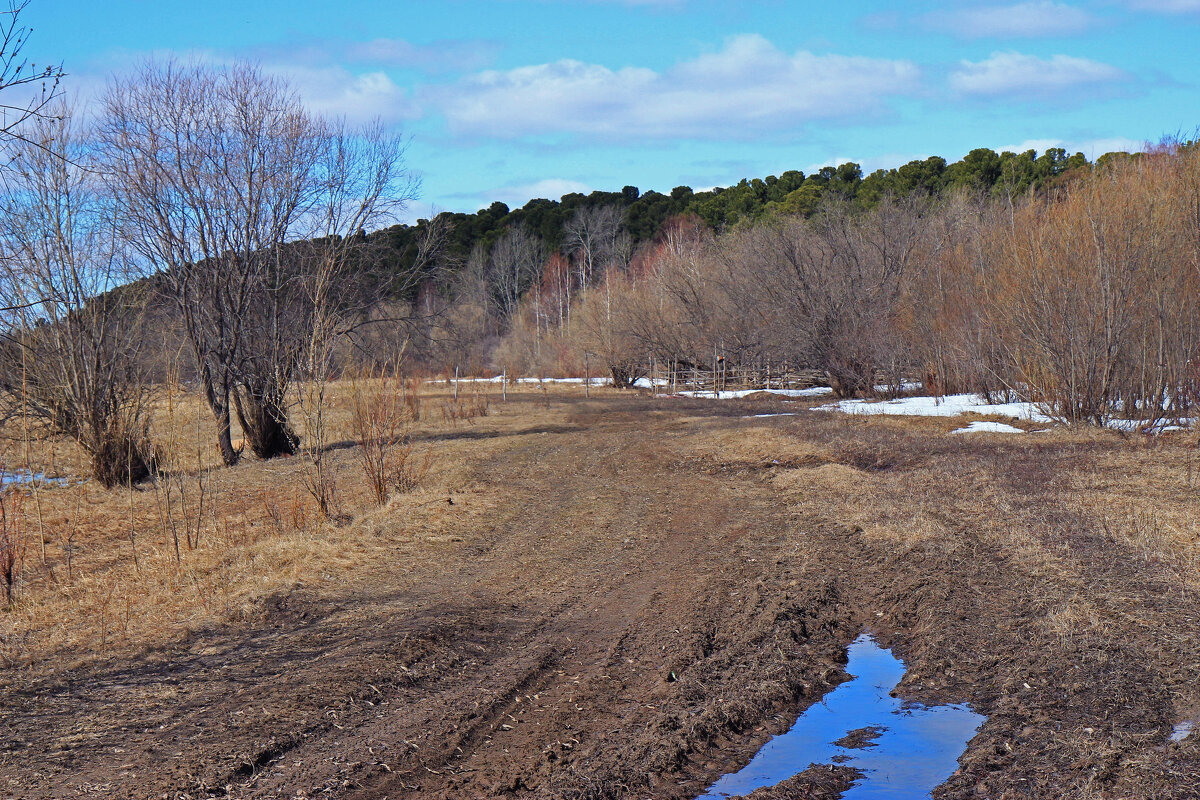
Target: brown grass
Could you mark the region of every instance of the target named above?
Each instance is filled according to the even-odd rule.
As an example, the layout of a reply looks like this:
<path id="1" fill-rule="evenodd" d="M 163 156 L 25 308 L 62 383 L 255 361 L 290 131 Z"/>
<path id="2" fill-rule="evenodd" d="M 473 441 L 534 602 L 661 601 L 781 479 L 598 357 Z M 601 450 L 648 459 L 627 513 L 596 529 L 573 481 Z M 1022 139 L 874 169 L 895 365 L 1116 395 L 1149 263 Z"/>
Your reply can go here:
<path id="1" fill-rule="evenodd" d="M 35 442 L 25 460 L 19 436 L 0 439 L 0 459 L 11 467 L 68 478 L 67 483 L 22 490 L 29 543 L 24 571 L 16 586 L 16 605 L 0 613 L 0 664 L 36 662 L 54 654 L 67 661 L 159 646 L 194 630 L 254 616 L 262 599 L 299 585 L 314 587 L 351 580 L 384 561 L 397 545 L 448 538 L 440 508 L 450 496 L 471 491 L 471 464 L 508 446 L 505 435 L 531 423 L 528 409 L 540 424 L 556 415 L 540 404 L 541 392 L 510 387 L 508 404 L 493 403 L 482 386 L 453 400 L 453 390 L 439 385 L 410 383 L 405 398 L 404 465 L 390 459 L 392 488 L 398 490 L 383 507 L 362 470 L 362 447 L 354 423 L 355 394 L 348 381 L 332 385 L 327 410 L 330 467 L 337 482 L 341 519 L 323 520 L 304 487 L 304 455 L 263 462 L 246 457 L 236 468 L 221 468 L 210 418 L 197 395 L 164 386 L 153 417 L 152 433 L 166 471 L 160 481 L 131 490 L 105 490 L 86 476 L 86 458 L 69 440 Z M 421 408 L 451 408 L 453 414 L 421 414 Z M 377 379 L 364 387 L 378 395 L 385 386 Z"/>

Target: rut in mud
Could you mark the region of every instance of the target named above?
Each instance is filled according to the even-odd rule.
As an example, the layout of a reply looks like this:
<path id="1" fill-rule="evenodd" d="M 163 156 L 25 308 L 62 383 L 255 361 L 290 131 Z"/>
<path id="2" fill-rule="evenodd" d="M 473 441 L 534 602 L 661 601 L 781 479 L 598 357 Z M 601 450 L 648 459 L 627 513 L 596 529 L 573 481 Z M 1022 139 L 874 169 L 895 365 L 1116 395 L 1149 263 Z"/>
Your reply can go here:
<path id="1" fill-rule="evenodd" d="M 551 423 L 512 433 L 497 453 L 474 464 L 471 490 L 452 497 L 445 513 L 463 515 L 457 534 L 347 578 L 339 591 L 299 589 L 264 606 L 258 619 L 197 635 L 182 645 L 65 672 L 42 666 L 8 678 L 0 710 L 0 790 L 4 797 L 57 797 L 96 792 L 113 797 L 428 797 L 695 798 L 720 776 L 744 766 L 769 737 L 784 732 L 803 709 L 845 680 L 845 648 L 869 624 L 911 667 L 900 691 L 927 704 L 968 701 L 987 718 L 943 796 L 1079 796 L 1136 785 L 1165 798 L 1200 781 L 1200 748 L 1195 741 L 1167 744 L 1189 662 L 1199 664 L 1195 621 L 1185 628 L 1180 608 L 1198 599 L 1180 587 L 1139 611 L 1140 628 L 1117 613 L 1111 628 L 1055 639 L 1038 620 L 1057 602 L 1107 603 L 1108 595 L 1089 596 L 1089 580 L 1120 569 L 1131 597 L 1158 591 L 1157 578 L 1096 549 L 1081 526 L 1065 554 L 1056 538 L 1043 544 L 1074 571 L 1051 575 L 988 529 L 954 524 L 954 487 L 934 466 L 951 462 L 968 483 L 985 474 L 1015 520 L 1048 514 L 1035 486 L 1022 485 L 1021 456 L 998 444 L 976 453 L 958 437 L 846 424 L 830 416 L 742 419 L 759 405 L 612 397 L 559 399 Z M 833 509 L 855 499 L 820 482 L 831 468 L 852 473 L 872 503 L 891 487 L 947 505 L 946 539 L 897 546 Z M 711 450 L 707 443 L 767 428 L 782 440 L 819 445 L 829 457 L 754 458 Z M 854 775 L 843 769 L 813 773 L 794 782 L 833 797 Z M 1170 650 L 1155 643 L 1154 628 L 1169 619 L 1177 634 Z M 503 500 L 474 515 L 485 497 Z"/>

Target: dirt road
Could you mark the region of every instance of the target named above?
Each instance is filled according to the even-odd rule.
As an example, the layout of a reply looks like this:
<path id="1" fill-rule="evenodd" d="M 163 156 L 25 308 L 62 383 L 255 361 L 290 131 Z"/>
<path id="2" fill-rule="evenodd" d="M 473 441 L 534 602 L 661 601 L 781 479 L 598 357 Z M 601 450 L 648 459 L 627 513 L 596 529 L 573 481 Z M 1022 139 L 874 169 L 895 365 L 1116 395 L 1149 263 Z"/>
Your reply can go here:
<path id="1" fill-rule="evenodd" d="M 547 410 L 516 406 L 506 413 L 530 416 L 472 464 L 470 489 L 448 497 L 443 509 L 456 535 L 436 541 L 398 537 L 393 557 L 332 581 L 337 590 L 300 588 L 265 605 L 257 616 L 158 651 L 65 671 L 42 667 L 12 678 L 0 697 L 0 797 L 437 797 L 688 798 L 745 761 L 799 712 L 843 679 L 844 648 L 866 625 L 908 660 L 905 692 L 916 700 L 969 701 L 989 718 L 941 794 L 948 797 L 1187 797 L 1200 791 L 1200 742 L 1167 743 L 1171 725 L 1199 701 L 1200 616 L 1195 587 L 1063 507 L 1056 477 L 1121 445 L 1120 441 L 1020 443 L 946 436 L 944 431 L 888 422 L 852 424 L 827 414 L 750 420 L 767 406 L 610 395 L 604 398 L 561 397 Z M 923 534 L 898 536 L 907 518 Z M 402 515 L 386 524 L 403 532 Z"/>

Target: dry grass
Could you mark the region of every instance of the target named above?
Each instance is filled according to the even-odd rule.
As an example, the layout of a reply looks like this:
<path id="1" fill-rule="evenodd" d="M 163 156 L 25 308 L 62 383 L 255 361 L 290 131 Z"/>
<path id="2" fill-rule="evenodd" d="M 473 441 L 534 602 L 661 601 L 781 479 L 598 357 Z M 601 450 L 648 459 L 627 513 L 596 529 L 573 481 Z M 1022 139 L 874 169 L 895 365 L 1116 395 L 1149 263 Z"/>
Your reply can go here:
<path id="1" fill-rule="evenodd" d="M 348 382 L 334 384 L 328 400 L 329 462 L 336 479 L 340 518 L 323 520 L 302 484 L 308 468 L 305 455 L 262 462 L 246 456 L 236 468 L 222 468 L 212 434 L 213 424 L 197 395 L 163 388 L 151 427 L 167 470 L 164 479 L 132 490 L 104 490 L 94 481 L 74 478 L 87 473 L 82 453 L 69 441 L 36 442 L 25 459 L 20 437 L 0 440 L 0 457 L 10 468 L 69 477 L 68 483 L 23 490 L 30 543 L 13 608 L 0 611 L 0 663 L 34 663 L 53 655 L 67 662 L 158 646 L 202 628 L 254 616 L 262 599 L 295 587 L 342 586 L 386 562 L 397 546 L 419 547 L 451 538 L 440 517 L 448 497 L 472 493 L 472 468 L 479 460 L 501 452 L 524 426 L 556 419 L 558 412 L 544 408 L 539 391 L 510 388 L 505 405 L 480 390 L 453 401 L 452 390 L 433 384 L 417 385 L 407 407 L 421 409 L 419 420 L 407 422 L 408 458 L 421 465 L 419 485 L 407 485 L 381 508 L 364 471 L 354 428 L 354 393 Z M 441 415 L 443 408 L 466 409 L 463 414 Z"/>

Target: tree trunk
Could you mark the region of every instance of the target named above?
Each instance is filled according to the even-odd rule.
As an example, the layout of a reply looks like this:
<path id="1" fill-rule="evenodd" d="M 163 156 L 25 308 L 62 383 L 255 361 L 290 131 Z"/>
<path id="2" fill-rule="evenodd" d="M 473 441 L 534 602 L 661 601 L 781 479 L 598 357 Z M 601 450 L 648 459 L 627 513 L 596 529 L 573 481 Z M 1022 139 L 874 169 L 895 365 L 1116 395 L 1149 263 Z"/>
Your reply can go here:
<path id="1" fill-rule="evenodd" d="M 285 409 L 277 399 L 258 397 L 247 387 L 243 398 L 241 391 L 234 390 L 233 399 L 239 421 L 245 433 L 246 442 L 258 458 L 266 459 L 295 454 L 300 440 L 290 426 Z"/>
<path id="2" fill-rule="evenodd" d="M 636 370 L 623 366 L 612 365 L 610 368 L 614 388 L 628 388 L 632 387 L 637 378 Z"/>
<path id="3" fill-rule="evenodd" d="M 238 463 L 243 449 L 233 447 L 231 438 L 230 393 L 229 381 L 224 377 L 219 388 L 213 377 L 211 367 L 203 361 L 198 351 L 196 358 L 202 362 L 201 375 L 206 402 L 213 414 L 217 425 L 217 445 L 225 466 L 233 466 Z"/>
<path id="4" fill-rule="evenodd" d="M 226 466 L 235 466 L 240 459 L 242 449 L 235 449 L 232 444 L 231 433 L 231 419 L 228 400 L 217 409 L 213 409 L 218 426 L 218 446 L 223 462 Z"/>

